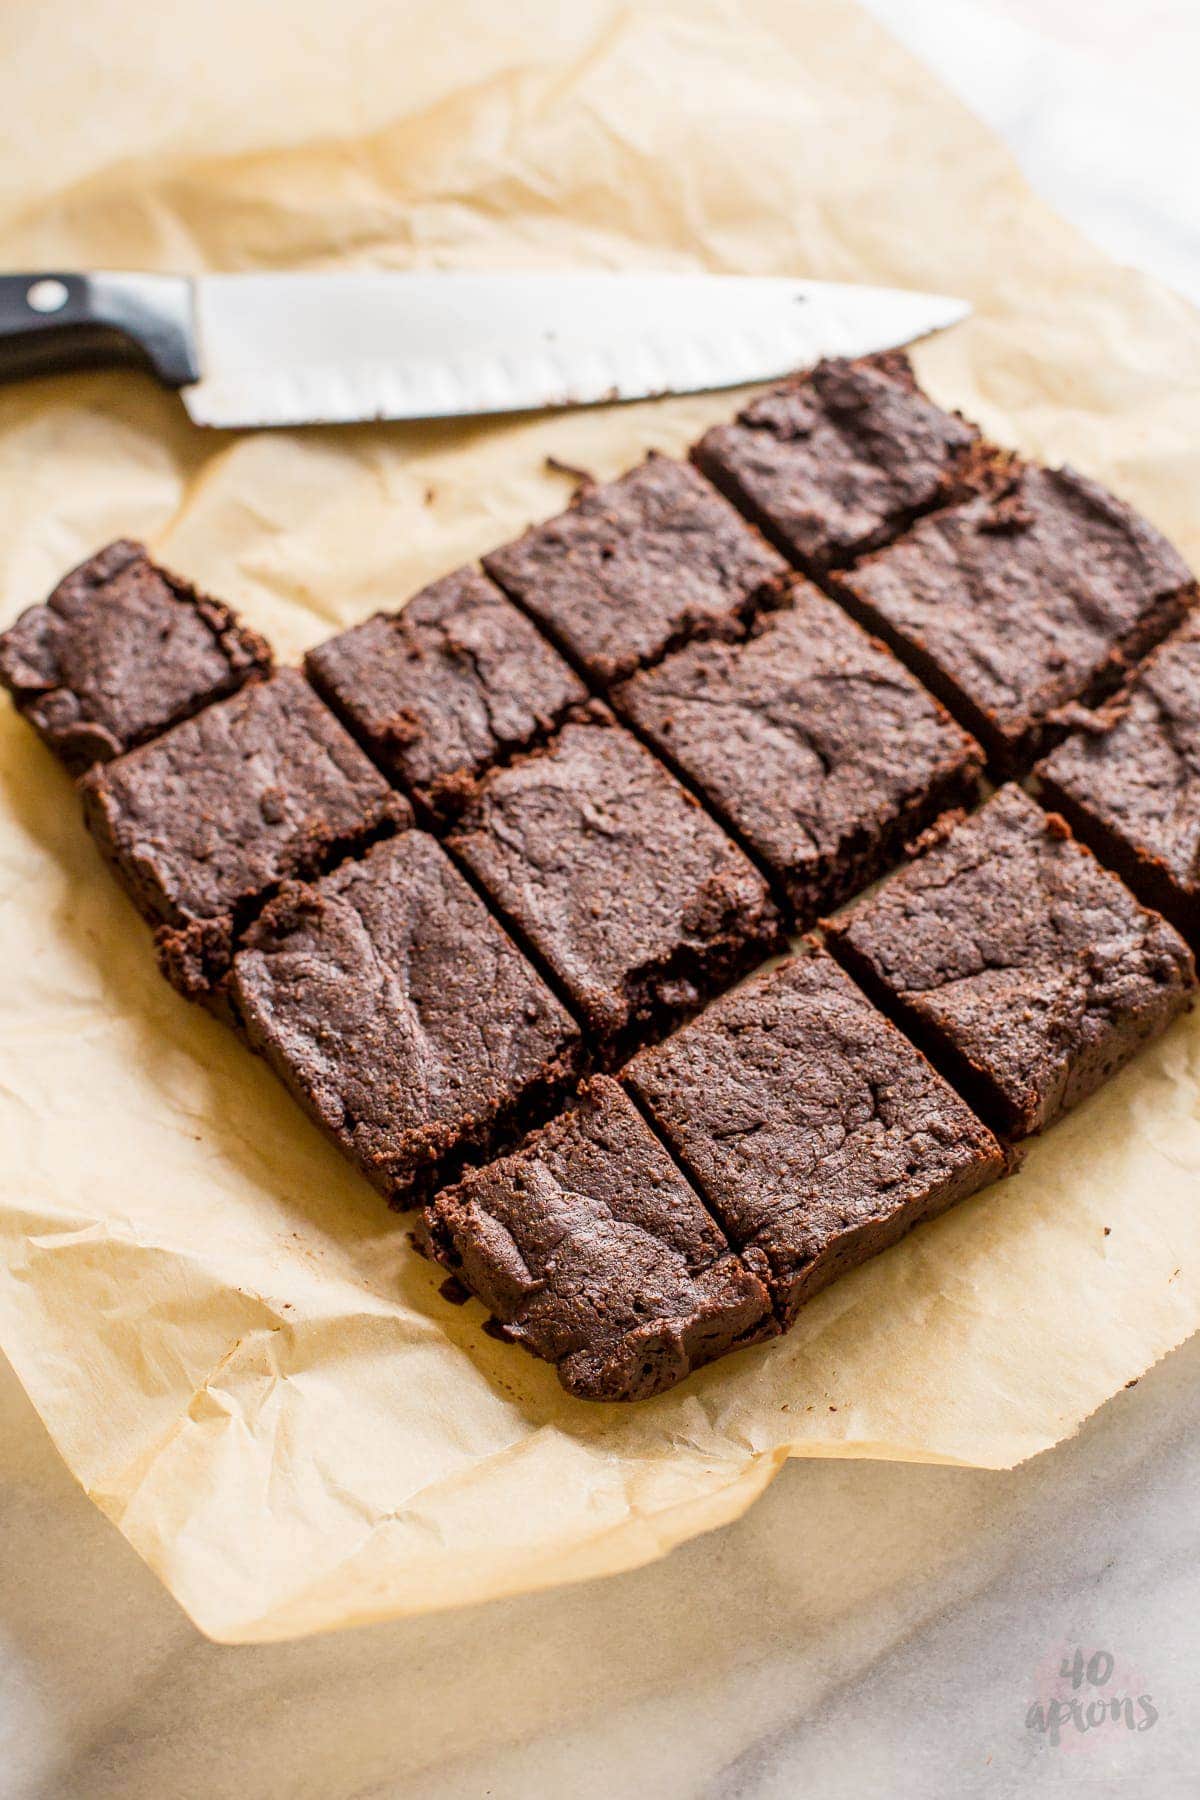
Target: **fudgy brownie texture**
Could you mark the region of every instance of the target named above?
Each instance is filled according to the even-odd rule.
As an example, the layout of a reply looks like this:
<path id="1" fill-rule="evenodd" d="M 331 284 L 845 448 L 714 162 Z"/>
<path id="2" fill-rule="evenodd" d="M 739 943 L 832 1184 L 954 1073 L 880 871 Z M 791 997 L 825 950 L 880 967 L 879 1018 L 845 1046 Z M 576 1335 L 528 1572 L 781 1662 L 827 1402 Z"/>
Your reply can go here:
<path id="1" fill-rule="evenodd" d="M 1196 982 L 1191 954 L 1179 934 L 1156 913 L 1140 906 L 1116 875 L 1104 870 L 1058 815 L 1044 813 L 1020 788 L 1010 785 L 880 888 L 826 924 L 832 949 L 872 996 L 896 1017 L 986 1118 L 1013 1139 L 1035 1133 L 1098 1087 L 1186 1005 Z"/>
<path id="2" fill-rule="evenodd" d="M 919 1052 L 869 1001 L 823 950 L 797 957 L 725 996 L 665 1043 L 636 1056 L 623 1076 L 718 1218 L 744 1261 L 767 1284 L 780 1323 L 790 1325 L 803 1303 L 833 1279 L 895 1242 L 910 1229 L 1003 1174 L 1007 1162 L 999 1144 Z"/>
<path id="3" fill-rule="evenodd" d="M 568 722 L 547 748 L 520 758 L 485 778 L 448 839 L 522 941 L 531 947 L 590 1031 L 605 1062 L 694 1010 L 706 995 L 746 970 L 780 943 L 780 919 L 765 882 L 749 860 L 665 769 L 600 703 L 593 703 Z"/>
<path id="4" fill-rule="evenodd" d="M 312 884 L 288 882 L 248 931 L 233 961 L 229 1000 L 246 1036 L 298 1101 L 393 1205 L 411 1204 L 457 1174 L 465 1157 L 490 1154 L 505 1137 L 546 1116 L 578 1072 L 578 1029 L 431 837 L 414 829 L 387 840 Z"/>
<path id="5" fill-rule="evenodd" d="M 982 742 L 1000 775 L 1016 774 L 1066 731 L 1062 710 L 1073 703 L 1093 703 L 1118 684 L 1128 668 L 1178 622 L 1196 595 L 1190 571 L 1165 538 L 1102 486 L 1072 471 L 1024 467 L 1003 498 L 979 498 L 921 521 L 908 535 L 837 579 L 837 595 L 860 622 L 883 637 Z"/>
<path id="6" fill-rule="evenodd" d="M 756 399 L 732 423 L 711 428 L 691 452 L 697 465 L 777 546 L 809 574 L 820 574 L 888 541 L 926 510 L 965 497 L 1003 465 L 1004 456 L 980 442 L 977 430 L 956 413 L 946 413 L 919 390 L 906 355 L 894 352 L 853 361 L 827 360 Z"/>
<path id="7" fill-rule="evenodd" d="M 786 895 L 800 929 L 810 925 L 820 911 L 872 881 L 934 817 L 976 794 L 983 757 L 979 747 L 889 652 L 807 582 L 797 579 L 789 610 L 769 615 L 756 636 L 743 647 L 711 642 L 686 647 L 614 691 L 614 702 L 661 754 L 696 787 L 720 818 L 765 865 Z"/>
<path id="8" fill-rule="evenodd" d="M 1200 614 L 1195 613 L 1145 662 L 1126 691 L 1094 717 L 1093 724 L 1070 737 L 1036 768 L 1042 793 L 1066 818 L 1078 835 L 1125 878 L 1142 899 L 1159 908 L 1194 944 L 1200 941 Z"/>
<path id="9" fill-rule="evenodd" d="M 46 602 L 26 610 L 0 638 L 0 682 L 11 691 L 18 709 L 73 774 L 139 745 L 213 701 L 270 672 L 271 650 L 258 634 L 241 625 L 229 608 L 153 562 L 141 544 L 124 539 L 109 545 L 65 577 Z"/>
<path id="10" fill-rule="evenodd" d="M 654 456 L 612 484 L 584 489 L 565 513 L 483 558 L 485 568 L 539 623 L 589 678 L 603 687 L 690 638 L 700 636 L 736 637 L 759 608 L 776 604 L 787 565 L 714 489 L 685 463 Z"/>
<path id="11" fill-rule="evenodd" d="M 518 1152 L 468 1175 L 429 1204 L 415 1241 L 490 1309 L 493 1333 L 555 1364 L 562 1386 L 579 1398 L 606 1401 L 645 1399 L 668 1389 L 700 1365 L 774 1332 L 769 1296 L 760 1281 L 731 1252 L 723 1234 L 620 1086 L 600 1075 L 584 1089 L 575 1108 L 530 1137 Z"/>
<path id="12" fill-rule="evenodd" d="M 209 998 L 226 972 L 236 932 L 283 879 L 318 874 L 339 856 L 412 819 L 410 810 L 295 670 L 284 670 L 206 709 L 153 742 L 86 773 L 81 784 L 86 819 L 102 851 L 146 918 L 159 926 L 158 947 L 163 970 L 178 989 L 190 998 Z"/>
<path id="13" fill-rule="evenodd" d="M 313 685 L 375 761 L 437 821 L 452 816 L 471 781 L 495 763 L 544 739 L 568 708 L 587 699 L 582 682 L 518 609 L 483 574 L 464 568 L 420 591 L 398 614 L 379 614 L 309 652 L 304 665 Z"/>

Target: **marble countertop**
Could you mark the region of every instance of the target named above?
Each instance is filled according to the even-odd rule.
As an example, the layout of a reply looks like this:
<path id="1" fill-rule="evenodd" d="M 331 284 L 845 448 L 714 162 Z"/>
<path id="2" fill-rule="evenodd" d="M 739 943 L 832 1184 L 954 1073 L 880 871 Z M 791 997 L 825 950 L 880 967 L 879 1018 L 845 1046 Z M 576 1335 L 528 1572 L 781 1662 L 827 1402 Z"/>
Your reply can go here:
<path id="1" fill-rule="evenodd" d="M 225 1649 L 206 1642 L 72 1481 L 8 1368 L 0 1361 L 0 1800 L 368 1800 L 621 1795 L 900 1800 L 1040 1793 L 1170 1799 L 1197 1791 L 1192 1711 L 1200 1661 L 1200 1340 L 1193 1341 L 1104 1408 L 1075 1439 L 1009 1474 L 820 1460 L 792 1463 L 745 1519 L 622 1578 L 457 1613 L 272 1648 Z M 1194 180 L 1198 132 L 1187 81 L 1198 65 L 1200 14 L 1185 0 L 869 0 L 870 7 L 1008 138 L 1034 184 L 1111 253 L 1149 269 L 1200 301 L 1200 192 Z M 839 1573 L 837 1612 L 829 1609 L 831 1565 Z M 552 1675 L 586 1667 L 586 1687 Z"/>

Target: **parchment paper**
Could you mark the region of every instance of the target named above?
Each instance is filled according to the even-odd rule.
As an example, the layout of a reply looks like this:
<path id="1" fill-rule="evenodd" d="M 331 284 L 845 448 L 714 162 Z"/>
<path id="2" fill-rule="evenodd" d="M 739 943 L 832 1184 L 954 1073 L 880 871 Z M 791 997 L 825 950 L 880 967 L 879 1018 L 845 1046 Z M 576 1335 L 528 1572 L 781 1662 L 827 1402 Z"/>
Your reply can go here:
<path id="1" fill-rule="evenodd" d="M 6 706 L 0 710 L 0 1142 L 0 1340 L 79 1481 L 209 1635 L 259 1641 L 481 1599 L 634 1566 L 743 1511 L 789 1455 L 875 1457 L 1004 1467 L 1051 1445 L 1200 1324 L 1200 1019 L 1185 1020 L 1103 1093 L 1035 1146 L 1021 1175 L 960 1208 L 818 1298 L 788 1339 L 714 1367 L 659 1401 L 625 1409 L 570 1402 L 548 1368 L 481 1336 L 479 1308 L 450 1309 L 396 1219 L 309 1126 L 260 1064 L 156 975 L 147 932 L 101 868 L 65 777 Z M 618 7 L 605 0 L 448 0 L 381 9 L 371 0 L 299 0 L 279 11 L 221 1 L 166 13 L 146 0 L 48 0 L 7 15 L 0 69 L 0 263 L 7 267 L 606 266 L 782 272 L 956 290 L 976 305 L 974 321 L 918 353 L 922 379 L 1001 438 L 1104 477 L 1200 558 L 1200 323 L 1185 303 L 1099 257 L 1031 197 L 998 144 L 857 10 L 836 0 L 735 0 Z M 113 373 L 0 392 L 0 598 L 6 618 L 108 536 L 143 533 L 170 562 L 240 606 L 286 657 L 493 544 L 568 498 L 545 455 L 613 474 L 652 446 L 677 451 L 735 403 L 728 395 L 539 419 L 214 438 L 192 431 L 176 401 L 136 375 Z"/>

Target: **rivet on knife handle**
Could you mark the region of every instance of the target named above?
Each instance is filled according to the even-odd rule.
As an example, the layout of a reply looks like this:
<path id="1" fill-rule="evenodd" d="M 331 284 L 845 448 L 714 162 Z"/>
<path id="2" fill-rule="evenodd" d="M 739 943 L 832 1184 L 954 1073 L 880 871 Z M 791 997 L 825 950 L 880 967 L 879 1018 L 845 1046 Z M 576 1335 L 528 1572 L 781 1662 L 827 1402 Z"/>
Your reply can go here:
<path id="1" fill-rule="evenodd" d="M 198 380 L 191 283 L 187 278 L 141 273 L 80 274 L 55 271 L 0 275 L 0 378 L 11 379 L 89 367 L 134 363 L 146 366 L 165 384 L 175 388 Z"/>

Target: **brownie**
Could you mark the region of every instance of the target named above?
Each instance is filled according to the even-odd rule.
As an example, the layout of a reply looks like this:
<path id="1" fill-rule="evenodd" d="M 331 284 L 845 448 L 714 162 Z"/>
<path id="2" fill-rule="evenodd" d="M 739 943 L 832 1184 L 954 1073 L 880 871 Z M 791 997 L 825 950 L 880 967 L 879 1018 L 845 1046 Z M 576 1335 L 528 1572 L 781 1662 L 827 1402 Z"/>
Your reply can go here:
<path id="1" fill-rule="evenodd" d="M 282 670 L 268 681 L 251 685 L 168 731 L 160 738 L 86 774 L 81 784 L 87 822 L 108 860 L 146 918 L 164 928 L 158 934 L 160 960 L 169 979 L 188 997 L 208 998 L 227 970 L 235 935 L 283 879 L 317 874 L 345 852 L 362 847 L 380 833 L 408 823 L 412 814 L 296 670 Z"/>
<path id="2" fill-rule="evenodd" d="M 586 699 L 585 687 L 558 654 L 488 578 L 464 568 L 427 587 L 395 614 L 381 613 L 309 652 L 304 666 L 313 685 L 384 772 L 404 787 L 435 821 L 451 817 L 471 781 L 494 764 L 544 739 L 568 708 Z"/>
<path id="3" fill-rule="evenodd" d="M 1164 913 L 1194 944 L 1200 942 L 1200 614 L 1195 613 L 1144 663 L 1126 692 L 1037 766 L 1042 794 L 1066 817 L 1072 828 L 1148 902 Z"/>
<path id="4" fill-rule="evenodd" d="M 554 1364 L 563 1387 L 579 1398 L 607 1401 L 644 1399 L 665 1391 L 697 1367 L 774 1331 L 769 1297 L 762 1284 L 730 1250 L 724 1235 L 619 1085 L 600 1075 L 583 1092 L 575 1108 L 530 1137 L 516 1153 L 468 1175 L 429 1204 L 416 1241 L 490 1310 L 493 1333 Z"/>
<path id="5" fill-rule="evenodd" d="M 1173 926 L 1137 902 L 1117 876 L 1105 870 L 1056 814 L 1046 815 L 1019 787 L 1009 786 L 938 840 L 919 858 L 827 926 L 832 949 L 875 999 L 892 1012 L 986 1118 L 1014 1140 L 1039 1130 L 1098 1087 L 1187 1004 L 1196 980 L 1191 954 Z"/>
<path id="6" fill-rule="evenodd" d="M 647 750 L 597 702 L 570 720 L 546 749 L 520 758 L 484 778 L 448 840 L 517 934 L 540 960 L 594 1038 L 605 1062 L 694 1009 L 709 992 L 739 975 L 779 944 L 780 920 L 765 882 L 744 854 Z"/>
<path id="7" fill-rule="evenodd" d="M 626 1068 L 625 1079 L 746 1262 L 767 1284 L 780 1323 L 790 1325 L 803 1303 L 837 1276 L 895 1242 L 910 1229 L 1002 1175 L 1007 1163 L 1000 1145 L 921 1054 L 869 1001 L 826 952 L 812 949 L 726 995 L 663 1045 L 640 1053 Z"/>
<path id="8" fill-rule="evenodd" d="M 856 360 L 828 360 L 770 390 L 747 407 L 733 423 L 712 427 L 692 450 L 693 459 L 708 478 L 790 558 L 811 575 L 821 575 L 890 540 L 924 511 L 964 497 L 988 477 L 999 453 L 981 444 L 976 427 L 936 406 L 917 386 L 908 358 L 899 351 Z"/>
<path id="9" fill-rule="evenodd" d="M 270 647 L 227 607 L 152 561 L 141 544 L 123 539 L 106 547 L 65 577 L 46 602 L 27 609 L 0 638 L 0 681 L 12 694 L 18 710 L 74 774 L 140 745 L 213 701 L 270 672 Z"/>
<path id="10" fill-rule="evenodd" d="M 579 1030 L 430 835 L 414 829 L 384 841 L 311 884 L 288 882 L 249 929 L 234 959 L 229 993 L 233 1011 L 252 1047 L 262 1054 L 299 1103 L 393 1204 L 410 1204 L 458 1173 L 465 1157 L 490 1154 L 505 1138 L 545 1115 L 569 1086 L 578 1066 Z"/>
<path id="11" fill-rule="evenodd" d="M 612 484 L 583 489 L 566 512 L 482 559 L 488 572 L 535 619 L 593 682 L 604 687 L 694 636 L 736 637 L 759 608 L 775 604 L 786 564 L 688 464 L 653 456 Z"/>
<path id="12" fill-rule="evenodd" d="M 810 584 L 798 578 L 789 610 L 769 616 L 746 646 L 706 643 L 686 647 L 614 691 L 614 703 L 639 731 L 697 790 L 743 844 L 765 865 L 783 892 L 801 929 L 828 907 L 873 880 L 934 817 L 976 794 L 983 757 L 979 748 L 883 645 L 870 638 Z"/>
<path id="13" fill-rule="evenodd" d="M 1062 711 L 1073 703 L 1093 703 L 1118 683 L 1127 669 L 1179 621 L 1196 594 L 1190 571 L 1165 538 L 1101 485 L 1072 471 L 1024 467 L 1003 498 L 981 497 L 923 520 L 906 536 L 838 579 L 837 595 L 862 624 L 885 638 L 982 742 L 1000 775 L 1017 774 L 1067 729 Z"/>

